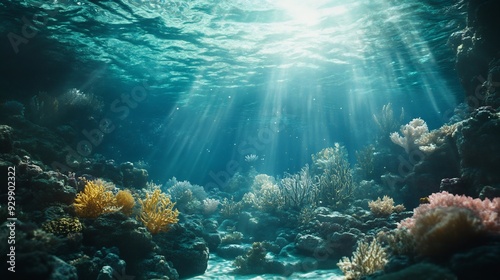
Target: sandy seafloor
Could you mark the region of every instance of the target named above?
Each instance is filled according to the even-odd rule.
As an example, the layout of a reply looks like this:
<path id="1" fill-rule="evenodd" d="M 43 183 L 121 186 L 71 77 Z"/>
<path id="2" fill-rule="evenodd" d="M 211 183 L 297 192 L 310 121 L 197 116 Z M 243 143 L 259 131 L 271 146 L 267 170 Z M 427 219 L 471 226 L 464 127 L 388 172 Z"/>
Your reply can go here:
<path id="1" fill-rule="evenodd" d="M 231 280 L 235 279 L 254 280 L 270 280 L 293 279 L 314 279 L 339 280 L 343 279 L 343 274 L 339 269 L 331 270 L 325 270 L 317 269 L 310 272 L 294 273 L 289 276 L 282 276 L 269 274 L 249 275 L 235 275 L 233 272 L 234 268 L 233 264 L 234 260 L 228 260 L 218 257 L 214 254 L 210 254 L 207 271 L 202 275 L 190 278 L 188 279 L 204 279 Z"/>

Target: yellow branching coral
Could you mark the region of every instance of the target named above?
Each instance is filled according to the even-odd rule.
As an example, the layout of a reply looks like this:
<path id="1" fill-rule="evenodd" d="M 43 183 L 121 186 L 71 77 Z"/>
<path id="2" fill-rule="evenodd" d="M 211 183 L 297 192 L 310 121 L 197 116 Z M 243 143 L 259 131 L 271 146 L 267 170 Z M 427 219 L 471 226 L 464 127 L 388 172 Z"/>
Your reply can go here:
<path id="1" fill-rule="evenodd" d="M 84 191 L 77 194 L 75 201 L 73 205 L 77 216 L 83 218 L 96 218 L 100 215 L 104 213 L 113 212 L 119 210 L 116 203 L 116 199 L 112 192 L 105 187 L 102 180 L 96 180 L 94 181 L 87 181 L 85 185 Z"/>
<path id="2" fill-rule="evenodd" d="M 120 207 L 122 212 L 127 215 L 131 215 L 134 207 L 135 205 L 135 200 L 132 194 L 129 190 L 121 190 L 116 194 L 116 198 L 117 206 Z"/>
<path id="3" fill-rule="evenodd" d="M 340 260 L 337 264 L 342 271 L 345 275 L 345 280 L 353 280 L 360 279 L 364 276 L 372 274 L 378 270 L 382 270 L 388 261 L 387 259 L 387 255 L 383 247 L 378 243 L 376 239 L 372 239 L 374 240 L 369 244 L 362 241 L 358 242 L 358 246 L 351 259 L 344 257 Z"/>
<path id="4" fill-rule="evenodd" d="M 178 222 L 179 211 L 173 208 L 175 203 L 171 202 L 169 197 L 158 189 L 155 189 L 152 193 L 146 194 L 146 198 L 144 200 L 138 199 L 141 206 L 141 213 L 138 218 L 152 234 L 156 234 L 160 232 L 165 232 L 170 229 L 170 225 Z"/>

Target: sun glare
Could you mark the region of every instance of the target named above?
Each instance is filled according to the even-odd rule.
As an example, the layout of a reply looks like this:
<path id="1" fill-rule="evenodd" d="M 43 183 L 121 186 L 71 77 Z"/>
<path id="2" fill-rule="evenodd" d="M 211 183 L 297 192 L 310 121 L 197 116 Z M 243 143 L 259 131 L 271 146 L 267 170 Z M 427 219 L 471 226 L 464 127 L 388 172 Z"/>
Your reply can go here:
<path id="1" fill-rule="evenodd" d="M 314 26 L 320 23 L 322 18 L 328 16 L 335 16 L 343 14 L 347 12 L 347 9 L 342 5 L 330 7 L 324 7 L 327 3 L 332 1 L 317 0 L 315 1 L 281 0 L 275 2 L 277 8 L 286 12 L 293 22 L 303 25 L 308 26 Z"/>

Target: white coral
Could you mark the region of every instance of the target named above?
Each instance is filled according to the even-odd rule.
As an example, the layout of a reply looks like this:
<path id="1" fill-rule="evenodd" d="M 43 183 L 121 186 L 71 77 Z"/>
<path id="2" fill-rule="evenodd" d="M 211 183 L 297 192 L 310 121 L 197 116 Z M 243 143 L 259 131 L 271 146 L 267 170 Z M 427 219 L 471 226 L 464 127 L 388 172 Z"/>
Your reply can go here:
<path id="1" fill-rule="evenodd" d="M 400 129 L 402 136 L 397 132 L 390 133 L 390 138 L 392 142 L 404 148 L 408 154 L 413 151 L 419 148 L 418 141 L 425 135 L 429 133 L 429 130 L 425 121 L 419 118 L 415 118 L 407 124 L 400 127 Z"/>

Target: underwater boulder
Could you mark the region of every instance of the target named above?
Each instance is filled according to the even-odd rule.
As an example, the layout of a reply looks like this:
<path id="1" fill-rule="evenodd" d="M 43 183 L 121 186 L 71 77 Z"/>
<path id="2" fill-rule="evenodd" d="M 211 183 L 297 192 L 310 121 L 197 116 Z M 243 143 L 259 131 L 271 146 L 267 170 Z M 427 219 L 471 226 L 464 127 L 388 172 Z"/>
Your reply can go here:
<path id="1" fill-rule="evenodd" d="M 500 275 L 500 266 L 498 265 L 500 262 L 500 245 L 496 245 L 482 246 L 474 248 L 466 252 L 459 253 L 452 256 L 450 260 L 450 268 L 456 275 L 460 275 L 460 280 L 489 279 L 494 275 Z"/>
<path id="2" fill-rule="evenodd" d="M 203 238 L 203 232 L 200 224 L 193 222 L 187 223 L 177 223 L 169 232 L 154 235 L 154 240 L 160 250 L 159 254 L 164 255 L 167 261 L 172 262 L 173 266 L 179 274 L 179 277 L 184 278 L 204 274 L 208 266 L 209 252 L 208 246 L 206 242 Z"/>
<path id="3" fill-rule="evenodd" d="M 0 153 L 9 153 L 12 151 L 13 147 L 12 133 L 12 129 L 10 126 L 4 125 L 0 125 Z"/>
<path id="4" fill-rule="evenodd" d="M 106 213 L 93 220 L 87 220 L 86 226 L 83 231 L 83 243 L 88 246 L 103 247 L 117 247 L 120 253 L 120 257 L 124 259 L 128 264 L 133 265 L 145 258 L 154 251 L 155 245 L 148 230 L 137 221 L 128 217 L 121 212 Z"/>
<path id="5" fill-rule="evenodd" d="M 468 191 L 470 195 L 477 197 L 484 186 L 488 185 L 496 188 L 500 188 L 500 173 L 498 173 L 500 166 L 500 113 L 498 113 L 490 107 L 480 107 L 473 112 L 470 119 L 463 122 L 456 132 L 456 142 L 460 156 L 461 178 L 464 184 L 468 185 L 470 189 Z"/>

